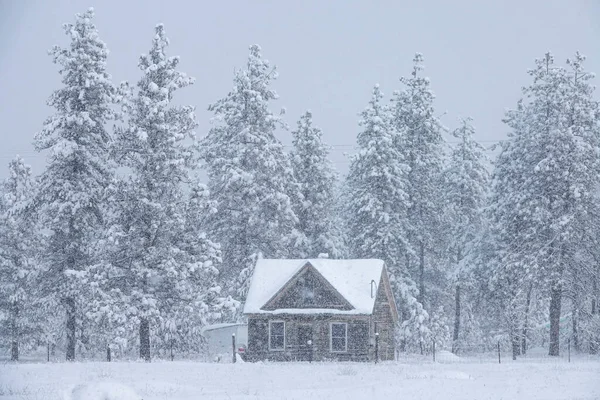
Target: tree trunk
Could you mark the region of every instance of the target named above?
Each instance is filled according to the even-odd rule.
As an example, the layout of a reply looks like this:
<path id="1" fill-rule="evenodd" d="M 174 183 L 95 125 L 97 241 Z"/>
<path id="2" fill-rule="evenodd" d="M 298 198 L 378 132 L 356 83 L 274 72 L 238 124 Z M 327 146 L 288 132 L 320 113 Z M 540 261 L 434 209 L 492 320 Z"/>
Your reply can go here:
<path id="1" fill-rule="evenodd" d="M 425 247 L 422 239 L 419 242 L 419 295 L 418 300 L 425 308 L 425 251 Z"/>
<path id="2" fill-rule="evenodd" d="M 549 354 L 551 356 L 560 356 L 560 318 L 561 312 L 562 290 L 561 284 L 554 284 L 551 290 L 550 308 L 549 312 L 550 316 L 550 331 Z"/>
<path id="3" fill-rule="evenodd" d="M 527 294 L 526 301 L 525 316 L 524 323 L 522 331 L 521 344 L 521 355 L 525 355 L 527 351 L 527 340 L 528 322 L 528 318 L 531 301 L 531 297 L 533 285 L 530 285 Z"/>
<path id="4" fill-rule="evenodd" d="M 19 359 L 19 342 L 13 340 L 11 343 L 11 361 L 18 361 Z"/>
<path id="5" fill-rule="evenodd" d="M 11 361 L 18 361 L 19 357 L 19 320 L 18 322 L 19 316 L 19 309 L 18 305 L 15 301 L 12 305 L 11 310 Z"/>
<path id="6" fill-rule="evenodd" d="M 139 332 L 140 338 L 140 358 L 148 362 L 152 361 L 151 360 L 150 343 L 150 326 L 148 318 L 142 318 L 140 324 Z"/>
<path id="7" fill-rule="evenodd" d="M 599 333 L 597 332 L 593 332 L 590 339 L 590 354 L 598 354 L 599 346 L 600 342 Z M 597 304 L 597 284 L 594 278 L 593 287 L 591 305 L 591 317 L 594 318 L 597 312 L 598 305 Z"/>
<path id="8" fill-rule="evenodd" d="M 76 339 L 76 303 L 74 298 L 70 297 L 65 299 L 65 303 L 67 320 L 66 325 L 67 337 L 66 360 L 69 361 L 75 361 Z"/>
<path id="9" fill-rule="evenodd" d="M 514 330 L 511 335 L 512 349 L 512 359 L 515 360 L 518 358 L 516 357 L 520 355 L 521 346 L 520 339 L 518 332 L 518 330 Z"/>
<path id="10" fill-rule="evenodd" d="M 579 343 L 578 328 L 578 309 L 577 302 L 574 301 L 572 307 L 572 311 L 571 315 L 572 321 L 572 338 L 573 346 L 574 350 L 579 351 L 580 349 Z"/>
<path id="11" fill-rule="evenodd" d="M 460 295 L 461 297 L 460 289 L 460 285 L 458 284 L 456 285 L 455 300 L 455 317 L 452 348 L 452 353 L 458 354 L 459 348 L 459 342 L 460 320 Z"/>

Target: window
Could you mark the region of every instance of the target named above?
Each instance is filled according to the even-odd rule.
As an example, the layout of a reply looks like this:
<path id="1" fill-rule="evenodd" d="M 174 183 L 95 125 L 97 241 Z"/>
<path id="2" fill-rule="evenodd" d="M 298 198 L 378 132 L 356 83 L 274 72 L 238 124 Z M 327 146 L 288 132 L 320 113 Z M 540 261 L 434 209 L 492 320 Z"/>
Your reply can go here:
<path id="1" fill-rule="evenodd" d="M 343 352 L 347 351 L 347 323 L 331 323 L 331 328 L 330 333 L 331 331 L 330 343 L 332 352 Z"/>
<path id="2" fill-rule="evenodd" d="M 308 277 L 304 277 L 300 279 L 301 289 L 301 295 L 302 301 L 304 306 L 314 305 L 314 284 L 313 280 Z"/>
<path id="3" fill-rule="evenodd" d="M 285 346 L 285 321 L 270 321 L 269 326 L 269 350 L 284 350 Z"/>

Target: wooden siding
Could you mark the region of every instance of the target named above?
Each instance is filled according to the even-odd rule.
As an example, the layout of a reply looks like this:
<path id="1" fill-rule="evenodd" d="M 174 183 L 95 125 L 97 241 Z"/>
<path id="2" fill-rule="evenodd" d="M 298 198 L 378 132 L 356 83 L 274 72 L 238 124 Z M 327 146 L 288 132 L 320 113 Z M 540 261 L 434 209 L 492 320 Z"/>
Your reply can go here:
<path id="1" fill-rule="evenodd" d="M 260 360 L 283 361 L 307 361 L 310 357 L 308 353 L 312 350 L 312 360 L 317 361 L 335 360 L 342 361 L 368 361 L 370 352 L 369 327 L 371 318 L 367 316 L 347 316 L 325 315 L 312 316 L 290 315 L 249 316 L 248 331 L 249 341 L 247 351 L 248 358 L 253 361 Z M 270 351 L 268 342 L 269 334 L 269 320 L 285 321 L 285 332 L 286 338 L 284 351 Z M 347 323 L 347 350 L 343 352 L 332 352 L 330 345 L 331 323 Z M 301 328 L 311 326 L 312 334 L 312 346 L 308 347 L 306 343 L 299 343 L 298 339 Z"/>
<path id="2" fill-rule="evenodd" d="M 371 327 L 371 334 L 374 335 L 376 331 L 379 332 L 379 358 L 382 360 L 393 360 L 395 356 L 395 340 L 394 335 L 395 327 L 392 309 L 386 288 L 386 284 L 383 275 L 378 286 Z"/>

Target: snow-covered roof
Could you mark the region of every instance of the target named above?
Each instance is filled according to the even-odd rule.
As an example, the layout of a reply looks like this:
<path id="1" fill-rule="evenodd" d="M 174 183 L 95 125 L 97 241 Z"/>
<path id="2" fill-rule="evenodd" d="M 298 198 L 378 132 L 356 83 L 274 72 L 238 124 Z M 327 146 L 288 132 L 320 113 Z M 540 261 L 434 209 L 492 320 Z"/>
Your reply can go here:
<path id="1" fill-rule="evenodd" d="M 210 325 L 204 326 L 201 330 L 201 334 L 203 334 L 206 332 L 219 329 L 228 328 L 236 326 L 245 326 L 245 324 L 243 323 L 219 323 L 217 324 Z"/>
<path id="2" fill-rule="evenodd" d="M 362 259 L 342 260 L 324 259 L 259 259 L 256 265 L 244 307 L 244 314 L 279 314 L 283 313 L 298 314 L 324 313 L 335 314 L 365 314 L 370 315 L 373 311 L 375 300 L 371 295 L 371 280 L 379 285 L 384 265 L 383 261 L 378 259 Z M 304 267 L 309 262 L 355 309 L 347 310 L 306 308 L 298 309 L 281 309 L 270 311 L 261 309 L 282 287 Z"/>

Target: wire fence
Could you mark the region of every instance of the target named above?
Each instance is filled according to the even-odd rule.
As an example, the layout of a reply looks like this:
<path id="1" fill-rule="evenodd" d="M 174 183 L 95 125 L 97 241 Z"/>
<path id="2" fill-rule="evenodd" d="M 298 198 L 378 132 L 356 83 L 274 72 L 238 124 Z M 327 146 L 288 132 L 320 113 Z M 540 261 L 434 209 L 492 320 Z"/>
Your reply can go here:
<path id="1" fill-rule="evenodd" d="M 528 348 L 520 348 L 518 354 L 513 355 L 512 346 L 506 341 L 501 340 L 494 343 L 490 342 L 485 345 L 474 346 L 470 345 L 461 345 L 453 350 L 432 341 L 429 346 L 423 346 L 423 352 L 396 352 L 396 362 L 411 364 L 425 364 L 436 363 L 445 364 L 460 363 L 464 364 L 483 363 L 507 364 L 512 363 L 571 363 L 600 362 L 600 352 L 593 353 L 588 346 L 577 349 L 570 340 L 561 341 L 559 356 L 548 356 L 548 346 L 532 346 Z M 23 351 L 19 358 L 19 363 L 64 362 L 64 352 L 59 350 L 50 352 L 50 348 L 40 347 L 34 350 Z M 153 355 L 155 360 L 182 360 L 202 362 L 215 362 L 202 352 L 179 354 L 162 353 Z M 107 357 L 104 352 L 81 354 L 79 360 L 88 361 L 107 361 Z M 125 354 L 120 354 L 112 361 L 135 361 L 138 357 L 136 351 Z M 0 363 L 10 362 L 10 350 L 0 346 Z M 312 354 L 298 353 L 299 357 L 292 357 L 289 361 L 313 361 Z M 382 359 L 376 350 L 373 354 L 367 355 L 360 360 L 368 362 L 376 362 Z M 227 359 L 232 362 L 231 354 L 236 357 L 237 349 L 234 343 Z"/>
<path id="2" fill-rule="evenodd" d="M 521 349 L 513 354 L 512 347 L 502 341 L 498 341 L 495 345 L 479 346 L 461 346 L 453 352 L 449 349 L 442 347 L 434 342 L 424 354 L 414 353 L 406 353 L 398 352 L 396 358 L 398 362 L 413 363 L 500 363 L 563 363 L 600 362 L 600 353 L 594 354 L 587 349 L 575 349 L 569 340 L 561 344 L 560 350 L 558 356 L 550 356 L 548 347 L 534 347 Z"/>

